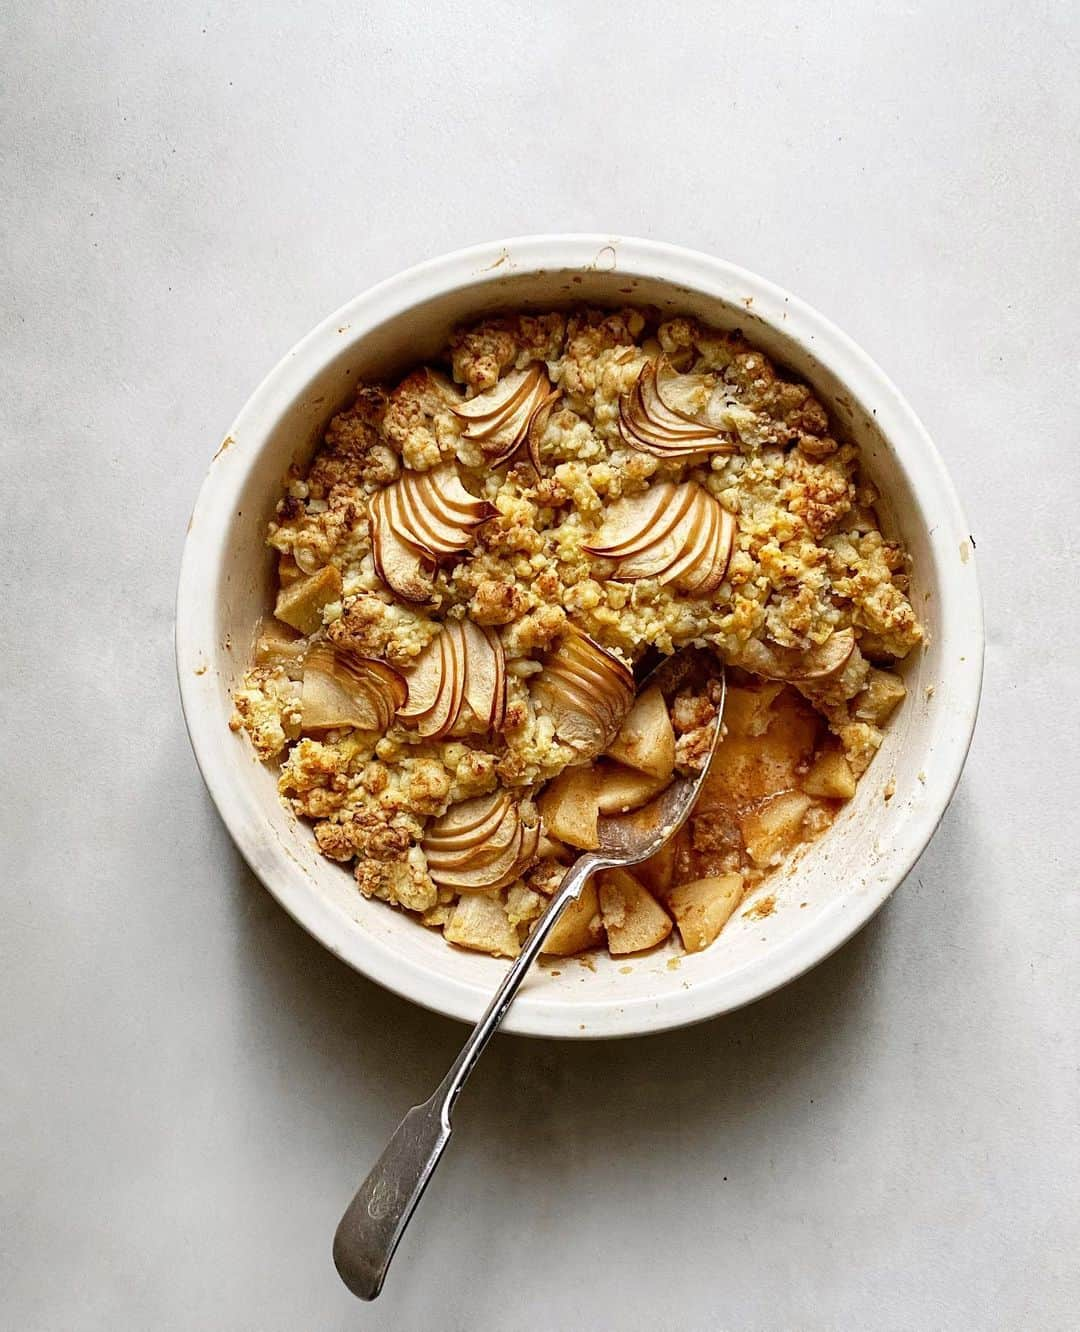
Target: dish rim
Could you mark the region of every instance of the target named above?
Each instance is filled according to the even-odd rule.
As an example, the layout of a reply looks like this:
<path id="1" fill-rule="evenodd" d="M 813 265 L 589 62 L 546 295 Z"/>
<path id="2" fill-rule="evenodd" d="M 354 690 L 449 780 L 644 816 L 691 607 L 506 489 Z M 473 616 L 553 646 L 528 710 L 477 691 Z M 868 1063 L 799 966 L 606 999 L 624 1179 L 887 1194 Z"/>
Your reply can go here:
<path id="1" fill-rule="evenodd" d="M 503 1029 L 521 1034 L 577 1038 L 628 1036 L 676 1028 L 727 1013 L 774 992 L 819 964 L 867 923 L 903 881 L 933 836 L 955 791 L 972 740 L 981 690 L 985 633 L 973 552 L 958 562 L 956 545 L 970 540 L 963 510 L 940 455 L 909 403 L 867 353 L 816 309 L 761 276 L 704 253 L 657 241 L 592 234 L 532 235 L 488 242 L 433 258 L 390 277 L 345 303 L 297 342 L 257 386 L 225 437 L 245 441 L 226 470 L 216 454 L 198 494 L 181 559 L 175 622 L 177 672 L 185 721 L 200 772 L 230 835 L 254 873 L 289 914 L 330 951 L 379 984 L 436 1012 L 465 1021 L 475 1021 L 489 997 L 485 988 L 438 975 L 347 919 L 289 864 L 289 850 L 270 839 L 233 788 L 224 746 L 237 743 L 207 707 L 199 644 L 214 640 L 216 608 L 200 591 L 217 583 L 236 497 L 260 464 L 261 446 L 289 404 L 340 352 L 343 326 L 357 337 L 415 306 L 495 276 L 618 268 L 620 274 L 645 275 L 708 297 L 751 305 L 755 316 L 798 343 L 861 403 L 874 403 L 876 420 L 912 490 L 944 579 L 968 584 L 953 621 L 937 630 L 959 638 L 968 668 L 953 706 L 936 722 L 933 766 L 922 803 L 911 811 L 883 859 L 889 870 L 847 901 L 848 910 L 827 912 L 793 937 L 772 946 L 755 964 L 654 1000 L 547 1002 L 540 995 L 522 993 L 508 1015 Z"/>

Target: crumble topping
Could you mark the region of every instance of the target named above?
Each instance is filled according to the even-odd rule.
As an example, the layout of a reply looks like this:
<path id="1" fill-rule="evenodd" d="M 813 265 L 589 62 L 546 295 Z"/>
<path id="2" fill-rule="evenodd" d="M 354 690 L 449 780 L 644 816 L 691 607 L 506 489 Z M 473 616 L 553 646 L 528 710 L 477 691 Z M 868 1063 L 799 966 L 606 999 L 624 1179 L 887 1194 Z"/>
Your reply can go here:
<path id="1" fill-rule="evenodd" d="M 291 471 L 267 537 L 279 560 L 278 600 L 234 701 L 233 729 L 247 732 L 260 760 L 281 759 L 279 790 L 289 809 L 312 822 L 319 851 L 353 870 L 361 893 L 407 909 L 458 945 L 513 956 L 575 851 L 535 815 L 532 798 L 565 789 L 588 755 L 611 780 L 634 691 L 622 697 L 619 671 L 691 644 L 710 650 L 731 668 L 725 738 L 694 816 L 662 864 L 642 867 L 641 883 L 677 924 L 686 947 L 706 946 L 740 899 L 798 842 L 820 834 L 881 745 L 882 727 L 905 694 L 894 666 L 920 644 L 923 632 L 909 599 L 908 554 L 878 530 L 875 491 L 809 386 L 789 379 L 739 334 L 631 308 L 501 316 L 455 332 L 442 362 L 418 368 L 393 385 L 366 384 L 332 420 L 311 466 Z M 559 921 L 563 952 L 595 944 L 607 901 L 612 948 L 667 933 L 627 878 L 605 885 L 578 923 Z M 653 532 L 692 491 L 703 533 L 722 514 L 731 545 L 710 567 L 705 539 L 683 559 L 656 561 Z M 672 765 L 687 772 L 704 764 L 716 702 L 706 693 L 678 695 L 671 708 Z M 575 727 L 555 693 L 575 672 L 600 679 L 599 697 L 623 698 L 620 715 Z M 454 698 L 420 707 L 418 682 L 439 671 L 446 640 L 469 661 Z M 408 683 L 409 705 L 387 704 L 370 672 L 357 685 L 355 663 L 378 662 Z M 462 854 L 473 812 L 491 825 L 488 880 Z M 666 498 L 638 532 L 631 522 L 663 489 Z M 418 478 L 436 483 L 410 500 L 400 488 Z M 326 656 L 355 672 L 337 680 Z"/>

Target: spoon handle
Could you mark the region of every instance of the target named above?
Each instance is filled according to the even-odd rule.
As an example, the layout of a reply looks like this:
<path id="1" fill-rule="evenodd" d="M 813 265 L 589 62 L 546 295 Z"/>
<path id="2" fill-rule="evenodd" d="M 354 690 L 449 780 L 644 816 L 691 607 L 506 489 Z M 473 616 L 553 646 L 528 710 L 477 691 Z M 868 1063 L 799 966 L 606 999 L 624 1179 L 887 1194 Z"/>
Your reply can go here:
<path id="1" fill-rule="evenodd" d="M 450 1138 L 452 1109 L 467 1079 L 510 1006 L 528 970 L 566 906 L 579 897 L 590 875 L 609 862 L 593 853 L 585 853 L 569 869 L 450 1070 L 430 1099 L 408 1111 L 346 1210 L 335 1234 L 333 1256 L 338 1272 L 351 1291 L 363 1300 L 373 1300 L 380 1293 L 390 1261 Z"/>

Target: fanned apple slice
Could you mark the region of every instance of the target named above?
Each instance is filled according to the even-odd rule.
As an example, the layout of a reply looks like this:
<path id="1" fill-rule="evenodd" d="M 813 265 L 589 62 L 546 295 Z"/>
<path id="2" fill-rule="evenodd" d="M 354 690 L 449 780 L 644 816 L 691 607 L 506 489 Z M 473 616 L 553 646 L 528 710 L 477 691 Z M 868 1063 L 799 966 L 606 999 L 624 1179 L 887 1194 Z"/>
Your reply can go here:
<path id="1" fill-rule="evenodd" d="M 607 509 L 602 526 L 582 549 L 589 554 L 610 559 L 636 554 L 645 546 L 662 540 L 680 521 L 692 501 L 692 492 L 688 486 L 678 486 L 672 482 L 662 482 L 652 486 L 641 495 L 621 499 Z"/>
<path id="2" fill-rule="evenodd" d="M 695 519 L 689 540 L 680 555 L 662 572 L 662 582 L 666 585 L 682 586 L 688 575 L 692 579 L 704 568 L 711 569 L 714 544 L 720 528 L 720 506 L 702 489 L 695 498 L 695 503 L 692 511 Z"/>
<path id="3" fill-rule="evenodd" d="M 531 423 L 552 396 L 553 390 L 543 365 L 537 362 L 523 370 L 512 371 L 491 389 L 454 408 L 455 414 L 467 423 L 462 433 L 465 439 L 479 444 L 492 463 L 502 461 L 526 441 Z"/>
<path id="4" fill-rule="evenodd" d="M 402 676 L 384 663 L 334 649 L 321 643 L 310 648 L 305 661 L 301 693 L 302 728 L 313 730 L 348 727 L 369 731 L 386 731 L 397 707 L 407 698 L 407 686 Z"/>
<path id="5" fill-rule="evenodd" d="M 454 462 L 447 462 L 427 472 L 409 474 L 416 479 L 414 483 L 430 510 L 445 523 L 452 525 L 477 525 L 493 516 L 497 511 L 489 501 L 475 497 L 464 487 Z"/>
<path id="6" fill-rule="evenodd" d="M 501 787 L 489 795 L 476 797 L 458 803 L 450 807 L 445 814 L 431 823 L 425 833 L 425 841 L 441 842 L 456 841 L 458 845 L 466 845 L 463 839 L 479 830 L 481 839 L 489 830 L 489 822 L 494 819 L 492 827 L 499 822 L 511 803 L 511 796 Z"/>
<path id="7" fill-rule="evenodd" d="M 430 507 L 423 489 L 406 473 L 402 480 L 393 487 L 396 508 L 404 531 L 412 540 L 433 557 L 456 555 L 466 548 L 472 540 L 471 528 L 460 523 L 446 522 Z"/>
<path id="8" fill-rule="evenodd" d="M 430 869 L 447 870 L 469 866 L 479 868 L 495 860 L 504 853 L 512 843 L 519 840 L 519 821 L 516 814 L 516 807 L 511 806 L 511 813 L 501 819 L 497 826 L 483 839 L 464 847 L 446 848 L 433 843 L 426 844 L 425 854 Z"/>
<path id="9" fill-rule="evenodd" d="M 479 722 L 489 728 L 500 729 L 505 710 L 505 659 L 501 641 L 498 636 L 466 620 L 461 622 L 462 640 L 465 659 L 465 701 Z"/>
<path id="10" fill-rule="evenodd" d="M 459 717 L 464 694 L 464 654 L 461 644 L 460 625 L 455 622 L 445 624 L 439 637 L 444 646 L 444 678 L 441 693 L 430 718 L 421 721 L 418 727 L 421 735 L 440 740 L 451 732 Z"/>
<path id="11" fill-rule="evenodd" d="M 666 355 L 661 355 L 657 360 L 654 380 L 656 394 L 663 406 L 681 419 L 714 429 L 716 423 L 709 418 L 709 405 L 717 382 L 716 376 L 702 373 L 682 373 L 677 370 Z"/>
<path id="12" fill-rule="evenodd" d="M 523 369 L 510 371 L 493 386 L 470 399 L 457 403 L 453 409 L 455 415 L 469 423 L 464 433 L 468 437 L 472 437 L 469 433 L 477 424 L 493 421 L 504 421 L 515 412 L 517 408 L 533 389 L 539 372 L 539 367 L 534 365 Z"/>
<path id="13" fill-rule="evenodd" d="M 683 586 L 688 595 L 699 597 L 712 595 L 725 579 L 733 548 L 737 524 L 734 516 L 720 505 L 720 521 L 712 552 L 712 565 L 704 569 L 699 577 L 685 580 Z"/>
<path id="14" fill-rule="evenodd" d="M 436 635 L 427 643 L 406 675 L 408 686 L 408 698 L 407 705 L 399 709 L 399 716 L 408 720 L 416 719 L 430 712 L 434 706 L 438 696 L 443 677 L 441 646 Z"/>
<path id="15" fill-rule="evenodd" d="M 686 459 L 710 454 L 736 452 L 737 446 L 731 437 L 707 422 L 689 418 L 671 409 L 659 395 L 656 382 L 657 369 L 654 362 L 648 360 L 641 370 L 630 392 L 620 397 L 619 412 L 620 430 L 624 439 L 630 446 L 657 456 L 675 459 Z"/>
<path id="16" fill-rule="evenodd" d="M 415 545 L 396 531 L 394 519 L 388 509 L 387 497 L 392 488 L 374 493 L 369 504 L 373 563 L 378 577 L 407 602 L 427 603 L 434 594 L 433 576 L 437 562 L 430 554 Z"/>
<path id="17" fill-rule="evenodd" d="M 571 629 L 547 657 L 542 670 L 534 679 L 531 691 L 534 702 L 551 717 L 558 735 L 583 761 L 594 757 L 611 743 L 632 703 L 634 688 L 632 672 L 619 659 L 579 631 Z"/>
<path id="18" fill-rule="evenodd" d="M 509 845 L 492 858 L 470 861 L 451 868 L 429 863 L 429 871 L 433 880 L 441 886 L 455 889 L 460 892 L 495 892 L 519 877 L 534 861 L 538 851 L 540 835 L 539 822 L 527 823 L 520 815 L 519 808 L 515 803 L 505 817 L 505 821 L 514 820 L 514 832 Z"/>
<path id="19" fill-rule="evenodd" d="M 541 472 L 540 446 L 555 404 L 562 393 L 562 389 L 555 389 L 543 399 L 535 409 L 529 423 L 527 433 L 527 446 L 530 459 L 537 473 Z"/>
<path id="20" fill-rule="evenodd" d="M 417 719 L 417 731 L 426 738 L 440 738 L 448 732 L 456 719 L 454 704 L 455 681 L 454 676 L 456 659 L 452 648 L 451 637 L 444 628 L 439 634 L 437 639 L 440 658 L 440 684 L 436 701 L 430 711 Z"/>

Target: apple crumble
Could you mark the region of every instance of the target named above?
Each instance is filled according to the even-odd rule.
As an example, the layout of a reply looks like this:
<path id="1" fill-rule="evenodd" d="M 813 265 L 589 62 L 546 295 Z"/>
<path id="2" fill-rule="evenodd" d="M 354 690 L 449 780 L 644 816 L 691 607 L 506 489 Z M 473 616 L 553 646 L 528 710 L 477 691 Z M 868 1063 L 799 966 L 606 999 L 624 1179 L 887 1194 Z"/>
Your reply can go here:
<path id="1" fill-rule="evenodd" d="M 312 822 L 319 851 L 352 870 L 360 892 L 406 910 L 457 946 L 513 957 L 578 849 L 596 845 L 598 816 L 643 806 L 680 771 L 702 766 L 716 691 L 683 692 L 669 705 L 656 689 L 634 687 L 649 662 L 693 643 L 728 667 L 724 733 L 690 822 L 655 858 L 631 872 L 604 873 L 560 919 L 546 950 L 562 956 L 605 944 L 616 956 L 654 947 L 675 930 L 687 951 L 709 946 L 743 898 L 799 845 L 820 834 L 855 790 L 905 689 L 894 668 L 923 638 L 908 593 L 908 555 L 879 531 L 875 492 L 809 387 L 784 375 L 740 335 L 638 309 L 577 311 L 493 318 L 455 333 L 442 361 L 413 371 L 395 385 L 365 384 L 331 423 L 309 468 L 293 468 L 267 536 L 277 555 L 278 593 L 234 702 L 233 729 L 246 731 L 260 759 L 280 761 L 279 793 L 292 812 Z"/>

